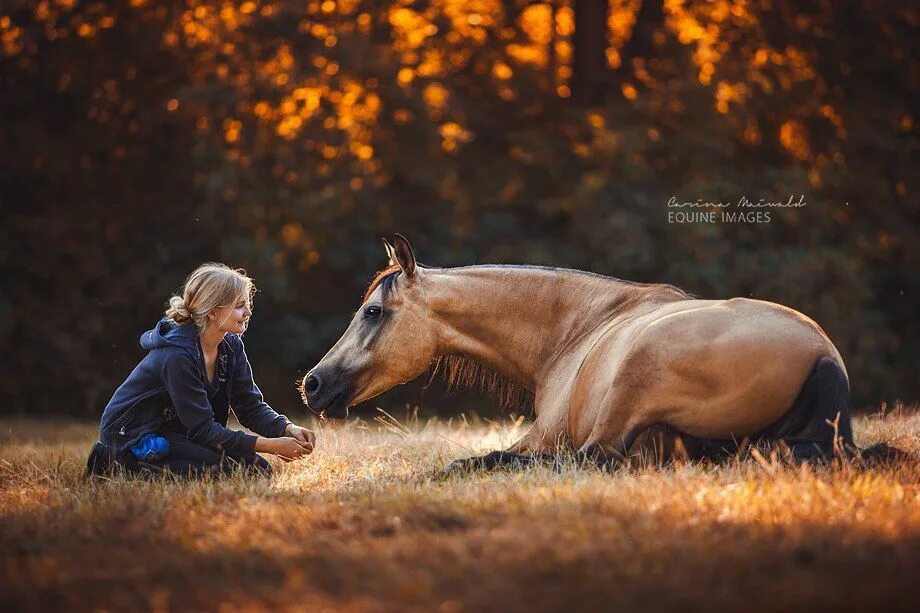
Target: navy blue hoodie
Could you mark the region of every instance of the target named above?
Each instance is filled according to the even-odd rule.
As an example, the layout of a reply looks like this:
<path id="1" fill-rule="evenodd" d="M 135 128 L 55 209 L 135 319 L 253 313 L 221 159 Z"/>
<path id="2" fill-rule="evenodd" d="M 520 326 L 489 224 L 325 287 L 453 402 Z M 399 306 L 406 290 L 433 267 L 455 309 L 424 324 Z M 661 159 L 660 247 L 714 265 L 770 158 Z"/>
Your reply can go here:
<path id="1" fill-rule="evenodd" d="M 251 369 L 241 337 L 228 333 L 218 346 L 218 362 L 213 383 L 208 382 L 197 331 L 193 325 L 179 326 L 172 319 L 164 318 L 153 329 L 141 335 L 140 344 L 148 353 L 116 391 L 102 414 L 100 441 L 118 452 L 129 447 L 145 434 L 157 431 L 166 421 L 178 418 L 190 439 L 201 445 L 240 455 L 253 454 L 256 436 L 226 428 L 230 408 L 243 426 L 263 436 L 272 438 L 282 436 L 290 420 L 275 412 L 263 399 L 262 393 L 253 381 Z"/>

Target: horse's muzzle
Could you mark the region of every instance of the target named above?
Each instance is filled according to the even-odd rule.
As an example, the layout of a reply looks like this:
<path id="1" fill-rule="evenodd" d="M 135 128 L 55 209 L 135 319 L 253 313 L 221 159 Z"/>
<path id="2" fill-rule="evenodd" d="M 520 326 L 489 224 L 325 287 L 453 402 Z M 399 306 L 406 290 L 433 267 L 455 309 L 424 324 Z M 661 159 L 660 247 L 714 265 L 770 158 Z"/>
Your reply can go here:
<path id="1" fill-rule="evenodd" d="M 348 414 L 348 401 L 351 396 L 347 392 L 347 386 L 338 381 L 330 381 L 330 377 L 315 371 L 311 371 L 304 378 L 302 385 L 302 393 L 304 400 L 311 412 L 324 417 L 335 419 L 345 419 Z"/>

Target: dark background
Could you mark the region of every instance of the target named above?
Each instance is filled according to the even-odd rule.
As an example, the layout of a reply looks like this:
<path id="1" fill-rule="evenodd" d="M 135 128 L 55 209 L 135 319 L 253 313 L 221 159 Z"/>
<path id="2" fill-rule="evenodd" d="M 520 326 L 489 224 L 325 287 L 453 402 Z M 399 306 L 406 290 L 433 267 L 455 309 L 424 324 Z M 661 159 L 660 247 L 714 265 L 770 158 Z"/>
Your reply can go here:
<path id="1" fill-rule="evenodd" d="M 841 350 L 849 369 L 857 408 L 918 398 L 918 76 L 918 13 L 908 1 L 589 1 L 541 3 L 523 0 L 258 2 L 6 1 L 0 7 L 0 345 L 0 413 L 96 416 L 142 354 L 136 339 L 160 317 L 167 299 L 196 265 L 212 259 L 247 268 L 261 290 L 246 343 L 267 399 L 281 411 L 301 411 L 293 382 L 338 339 L 372 274 L 385 263 L 379 237 L 398 231 L 408 236 L 425 264 L 529 263 L 576 267 L 640 281 L 671 282 L 701 297 L 751 296 L 787 304 L 818 320 Z M 770 224 L 668 224 L 666 203 L 672 195 L 684 200 L 785 199 L 805 194 L 806 208 L 773 212 Z M 495 410 L 490 402 L 448 397 L 415 383 L 373 403 L 391 409 L 421 402 L 423 413 Z"/>

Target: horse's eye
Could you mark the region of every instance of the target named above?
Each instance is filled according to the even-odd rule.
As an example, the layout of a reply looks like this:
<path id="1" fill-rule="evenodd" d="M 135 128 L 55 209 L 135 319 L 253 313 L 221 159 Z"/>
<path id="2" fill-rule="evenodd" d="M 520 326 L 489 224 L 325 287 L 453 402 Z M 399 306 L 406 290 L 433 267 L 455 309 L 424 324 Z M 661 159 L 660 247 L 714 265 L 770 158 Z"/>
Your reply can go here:
<path id="1" fill-rule="evenodd" d="M 381 308 L 378 306 L 370 306 L 365 309 L 364 314 L 366 318 L 371 319 L 377 319 L 381 314 Z"/>

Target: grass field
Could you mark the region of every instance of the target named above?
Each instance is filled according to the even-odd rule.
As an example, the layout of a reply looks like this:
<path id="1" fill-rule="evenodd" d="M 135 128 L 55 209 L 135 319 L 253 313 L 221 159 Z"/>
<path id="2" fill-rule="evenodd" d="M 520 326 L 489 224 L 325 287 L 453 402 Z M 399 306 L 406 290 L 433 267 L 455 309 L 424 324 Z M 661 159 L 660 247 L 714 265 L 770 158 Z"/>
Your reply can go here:
<path id="1" fill-rule="evenodd" d="M 321 448 L 307 460 L 276 465 L 276 475 L 269 480 L 241 477 L 221 481 L 189 483 L 119 480 L 91 483 L 82 478 L 84 458 L 97 431 L 94 423 L 3 421 L 0 454 L 0 608 L 4 610 L 413 610 L 738 610 L 781 611 L 807 609 L 919 610 L 920 606 L 920 462 L 908 461 L 887 468 L 792 468 L 770 459 L 747 458 L 724 467 L 691 465 L 603 473 L 570 465 L 445 478 L 438 473 L 450 460 L 510 444 L 525 426 L 519 423 L 393 421 L 388 419 L 318 427 Z M 920 413 L 901 410 L 857 420 L 857 438 L 862 445 L 884 440 L 912 453 L 920 453 Z"/>

